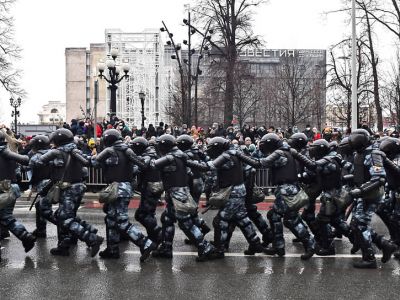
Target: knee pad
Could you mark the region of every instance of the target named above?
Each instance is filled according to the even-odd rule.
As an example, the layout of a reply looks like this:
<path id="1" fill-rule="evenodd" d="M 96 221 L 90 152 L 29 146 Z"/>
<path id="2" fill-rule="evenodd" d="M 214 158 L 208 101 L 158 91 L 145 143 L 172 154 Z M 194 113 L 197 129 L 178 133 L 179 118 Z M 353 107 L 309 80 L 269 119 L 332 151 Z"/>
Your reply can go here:
<path id="1" fill-rule="evenodd" d="M 248 218 L 244 218 L 237 221 L 237 224 L 243 228 L 247 227 L 252 225 L 252 224 L 251 220 L 247 217 Z"/>
<path id="2" fill-rule="evenodd" d="M 128 229 L 130 225 L 128 217 L 128 215 L 120 215 L 116 217 L 117 226 L 118 226 L 120 230 L 124 231 Z"/>
<path id="3" fill-rule="evenodd" d="M 60 224 L 63 228 L 68 229 L 69 229 L 71 225 L 74 221 L 74 219 L 72 218 L 67 218 L 69 219 L 62 220 Z"/>

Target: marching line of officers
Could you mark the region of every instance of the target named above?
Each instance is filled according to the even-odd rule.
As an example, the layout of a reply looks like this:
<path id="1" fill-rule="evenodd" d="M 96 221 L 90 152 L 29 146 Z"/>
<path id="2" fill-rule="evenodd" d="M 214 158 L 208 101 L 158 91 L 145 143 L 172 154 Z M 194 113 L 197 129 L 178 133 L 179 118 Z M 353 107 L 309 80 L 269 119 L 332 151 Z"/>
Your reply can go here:
<path id="1" fill-rule="evenodd" d="M 57 225 L 58 244 L 49 251 L 52 255 L 69 256 L 71 247 L 80 240 L 86 243 L 92 257 L 98 255 L 106 260 L 120 258 L 119 245 L 121 239 L 128 239 L 140 248 L 142 262 L 150 256 L 171 259 L 173 255 L 173 242 L 176 222 L 187 238 L 185 242 L 198 248 L 197 262 L 223 258 L 235 227 L 239 227 L 248 243 L 247 255 L 258 253 L 285 256 L 284 224 L 294 235 L 294 242 L 301 242 L 305 250 L 300 259 L 308 260 L 315 254 L 320 256 L 335 255 L 334 237 L 345 236 L 352 244 L 351 254 L 361 251 L 363 257 L 352 265 L 357 268 L 377 268 L 373 244 L 382 251 L 382 262 L 386 263 L 393 256 L 400 258 L 400 139 L 387 137 L 374 141 L 365 129 L 356 129 L 338 144 L 321 139 L 308 146 L 307 137 L 302 133 L 297 133 L 285 142 L 272 132 L 262 137 L 258 151 L 250 155 L 220 136 L 209 140 L 206 153 L 199 150 L 190 136 L 182 135 L 177 138 L 167 134 L 160 136 L 155 145 L 140 137 L 133 139 L 129 145 L 123 142 L 120 132 L 114 129 L 107 129 L 103 135 L 104 150 L 92 157 L 87 157 L 78 149 L 71 131 L 63 128 L 55 131 L 49 137 L 42 135 L 34 136 L 30 142 L 32 151 L 28 157 L 9 151 L 4 134 L 0 132 L 0 224 L 20 239 L 27 253 L 34 247 L 36 238 L 46 238 L 46 222 Z M 77 212 L 86 189 L 87 166 L 102 168 L 108 186 L 101 194 L 106 227 L 106 247 L 100 252 L 104 239 L 93 225 L 78 217 Z M 13 215 L 15 201 L 21 195 L 16 178 L 21 166 L 29 166 L 32 172 L 31 184 L 36 192 L 36 228 L 31 234 Z M 265 219 L 257 210 L 256 203 L 263 201 L 265 195 L 255 184 L 255 168 L 268 168 L 271 172 L 272 183 L 275 188 L 275 200 Z M 213 242 L 204 238 L 211 229 L 198 214 L 198 201 L 204 191 L 211 204 L 219 209 L 213 221 L 214 233 Z M 137 177 L 137 190 L 141 193 L 140 205 L 134 218 L 144 226 L 147 236 L 128 219 L 128 205 L 133 195 L 133 180 Z M 390 240 L 371 228 L 371 218 L 375 212 L 389 230 Z M 156 218 L 156 206 L 164 192 L 166 205 L 159 224 Z M 316 200 L 320 196 L 320 210 L 316 212 Z M 58 204 L 58 208 L 53 212 L 52 204 Z M 352 217 L 348 224 L 349 211 Z M 261 233 L 261 240 L 256 230 Z"/>

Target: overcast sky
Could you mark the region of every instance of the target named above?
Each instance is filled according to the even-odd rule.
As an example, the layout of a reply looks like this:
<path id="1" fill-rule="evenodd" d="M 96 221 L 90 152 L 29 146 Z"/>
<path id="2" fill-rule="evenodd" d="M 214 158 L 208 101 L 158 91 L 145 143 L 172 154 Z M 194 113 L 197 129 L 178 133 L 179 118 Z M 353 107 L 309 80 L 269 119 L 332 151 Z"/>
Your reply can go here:
<path id="1" fill-rule="evenodd" d="M 52 100 L 65 101 L 65 47 L 88 47 L 90 43 L 104 42 L 104 28 L 120 28 L 125 31 L 134 32 L 139 32 L 146 28 L 159 28 L 163 19 L 169 28 L 176 36 L 184 30 L 181 21 L 185 15 L 183 4 L 192 2 L 187 0 L 35 0 L 18 0 L 14 9 L 16 40 L 23 50 L 20 65 L 23 70 L 22 86 L 28 93 L 21 108 L 21 122 L 38 122 L 37 113 L 41 110 L 41 106 Z M 344 16 L 339 14 L 325 16 L 324 13 L 341 7 L 341 0 L 270 0 L 268 4 L 262 6 L 257 10 L 255 15 L 254 32 L 264 38 L 267 48 L 303 48 L 326 49 L 346 35 L 350 34 L 351 27 L 344 23 Z M 11 109 L 8 100 L 9 96 L 1 94 L 0 122 L 9 122 Z M 392 42 L 388 40 L 380 40 L 381 48 Z"/>

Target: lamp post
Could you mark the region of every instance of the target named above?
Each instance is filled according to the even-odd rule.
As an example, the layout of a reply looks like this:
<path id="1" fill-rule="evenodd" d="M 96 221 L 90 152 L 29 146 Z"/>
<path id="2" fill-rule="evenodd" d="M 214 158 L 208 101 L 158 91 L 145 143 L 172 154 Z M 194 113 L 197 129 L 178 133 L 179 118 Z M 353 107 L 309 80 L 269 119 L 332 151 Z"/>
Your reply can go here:
<path id="1" fill-rule="evenodd" d="M 141 103 L 141 118 L 142 116 L 141 125 L 142 130 L 144 127 L 144 122 L 146 119 L 144 115 L 144 109 L 145 93 L 142 91 L 139 92 L 139 96 Z"/>
<path id="2" fill-rule="evenodd" d="M 109 84 L 110 94 L 111 94 L 110 101 L 110 121 L 112 116 L 116 114 L 116 92 L 118 88 L 117 84 L 124 78 L 128 78 L 129 77 L 128 73 L 130 68 L 128 63 L 123 63 L 122 66 L 117 65 L 118 49 L 113 48 L 110 52 L 111 58 L 106 59 L 106 63 L 100 61 L 98 64 L 99 77 L 106 80 Z M 103 75 L 103 74 L 107 67 L 108 71 L 108 75 Z M 121 66 L 124 74 L 120 76 L 121 71 Z"/>
<path id="3" fill-rule="evenodd" d="M 21 103 L 21 99 L 19 96 L 15 101 L 15 99 L 11 97 L 10 100 L 10 105 L 15 109 L 12 112 L 11 116 L 14 117 L 14 133 L 17 134 L 17 119 L 20 115 L 20 112 L 17 110 L 19 106 L 20 108 Z"/>
<path id="4" fill-rule="evenodd" d="M 181 81 L 182 107 L 182 118 L 184 123 L 188 124 L 192 124 L 192 86 L 195 85 L 194 104 L 194 122 L 197 127 L 198 123 L 198 112 L 197 114 L 198 106 L 198 80 L 203 71 L 200 68 L 200 60 L 204 58 L 203 53 L 205 51 L 209 52 L 209 44 L 211 39 L 212 29 L 210 29 L 211 22 L 208 23 L 206 33 L 201 32 L 191 24 L 190 7 L 185 5 L 188 9 L 188 18 L 183 19 L 184 25 L 188 26 L 188 39 L 183 40 L 183 44 L 187 46 L 187 58 L 183 58 L 181 51 L 182 47 L 181 43 L 174 43 L 173 34 L 168 29 L 163 20 L 162 22 L 163 26 L 159 30 L 168 34 L 169 41 L 167 41 L 167 45 L 172 46 L 176 54 L 171 55 L 171 59 L 177 60 Z M 196 32 L 201 34 L 203 38 L 199 49 L 195 49 L 192 46 L 192 41 L 191 36 L 195 34 Z M 193 64 L 193 59 L 192 57 L 195 53 L 198 54 L 195 64 L 196 67 L 193 74 L 192 70 Z M 183 78 L 185 77 L 183 66 L 184 64 L 188 67 L 186 72 L 187 78 Z"/>

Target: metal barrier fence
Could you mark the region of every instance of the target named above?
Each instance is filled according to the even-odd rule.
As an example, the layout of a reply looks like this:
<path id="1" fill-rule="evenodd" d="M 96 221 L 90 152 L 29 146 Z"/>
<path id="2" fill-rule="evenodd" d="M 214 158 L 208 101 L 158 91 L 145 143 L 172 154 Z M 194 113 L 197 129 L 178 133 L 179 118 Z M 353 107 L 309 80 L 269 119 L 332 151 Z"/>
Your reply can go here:
<path id="1" fill-rule="evenodd" d="M 88 170 L 88 178 L 86 184 L 89 190 L 97 190 L 102 188 L 106 185 L 103 174 L 102 169 L 99 169 L 91 167 Z M 273 188 L 271 182 L 270 169 L 257 169 L 256 174 L 255 184 L 259 187 L 264 188 Z M 27 172 L 22 172 L 22 183 L 29 183 Z"/>

